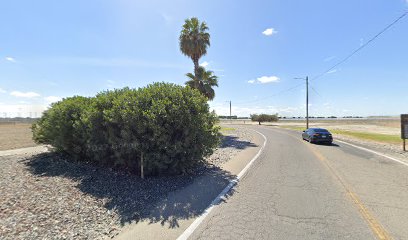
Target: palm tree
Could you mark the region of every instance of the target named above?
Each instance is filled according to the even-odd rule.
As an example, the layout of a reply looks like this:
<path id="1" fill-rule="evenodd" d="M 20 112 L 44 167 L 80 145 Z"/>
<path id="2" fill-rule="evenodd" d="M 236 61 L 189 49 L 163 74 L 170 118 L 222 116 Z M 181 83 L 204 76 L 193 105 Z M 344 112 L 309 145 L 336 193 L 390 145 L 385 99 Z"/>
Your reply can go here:
<path id="1" fill-rule="evenodd" d="M 186 75 L 189 79 L 186 83 L 186 85 L 190 86 L 192 88 L 198 89 L 203 95 L 207 97 L 210 101 L 214 99 L 215 95 L 215 92 L 213 88 L 215 86 L 219 87 L 218 86 L 218 77 L 214 75 L 214 71 L 206 71 L 204 67 L 199 66 L 197 72 L 197 74 L 195 75 L 191 73 L 187 73 Z"/>
<path id="2" fill-rule="evenodd" d="M 198 76 L 199 62 L 200 58 L 207 53 L 207 49 L 210 45 L 210 34 L 207 32 L 209 28 L 207 26 L 205 22 L 201 22 L 195 17 L 189 18 L 191 19 L 186 19 L 183 28 L 179 37 L 180 51 L 185 55 L 191 58 L 194 64 L 194 74 Z"/>

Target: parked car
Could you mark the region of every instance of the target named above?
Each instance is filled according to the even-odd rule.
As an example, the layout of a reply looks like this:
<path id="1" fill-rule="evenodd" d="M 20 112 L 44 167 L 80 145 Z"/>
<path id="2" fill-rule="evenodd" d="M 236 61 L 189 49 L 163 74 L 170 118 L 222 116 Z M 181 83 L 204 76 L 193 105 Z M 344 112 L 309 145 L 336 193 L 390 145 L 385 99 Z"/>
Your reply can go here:
<path id="1" fill-rule="evenodd" d="M 302 136 L 303 140 L 309 141 L 311 143 L 325 143 L 332 144 L 333 140 L 332 134 L 327 130 L 326 129 L 318 128 L 310 128 L 304 131 L 303 130 Z"/>

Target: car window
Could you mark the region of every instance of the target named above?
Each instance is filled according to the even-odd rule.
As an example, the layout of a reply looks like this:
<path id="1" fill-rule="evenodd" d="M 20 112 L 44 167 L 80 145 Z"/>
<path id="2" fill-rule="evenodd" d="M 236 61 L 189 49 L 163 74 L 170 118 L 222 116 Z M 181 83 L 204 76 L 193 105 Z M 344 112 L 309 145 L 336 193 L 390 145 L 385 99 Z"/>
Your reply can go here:
<path id="1" fill-rule="evenodd" d="M 329 133 L 328 130 L 324 129 L 315 129 L 314 131 L 318 133 Z"/>

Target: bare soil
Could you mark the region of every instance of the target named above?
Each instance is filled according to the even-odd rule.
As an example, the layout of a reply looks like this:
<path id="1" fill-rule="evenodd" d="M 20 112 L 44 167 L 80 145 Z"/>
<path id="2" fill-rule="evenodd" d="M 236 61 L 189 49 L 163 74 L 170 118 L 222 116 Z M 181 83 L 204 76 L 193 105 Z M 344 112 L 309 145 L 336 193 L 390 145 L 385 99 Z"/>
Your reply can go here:
<path id="1" fill-rule="evenodd" d="M 0 123 L 0 151 L 5 150 L 16 149 L 21 148 L 32 147 L 37 145 L 32 139 L 31 124 L 23 123 L 16 123 L 10 122 L 12 123 Z"/>
<path id="2" fill-rule="evenodd" d="M 363 118 L 361 119 L 310 119 L 309 123 L 310 127 L 320 127 L 325 128 L 342 130 L 349 131 L 355 131 L 362 132 L 383 134 L 394 135 L 399 135 L 401 130 L 400 129 L 400 118 Z M 275 126 L 288 126 L 301 127 L 305 126 L 305 119 L 280 119 L 278 122 L 262 123 L 262 125 Z M 233 120 L 234 123 L 239 124 L 258 124 L 257 122 L 253 122 L 249 120 Z M 227 122 L 232 120 L 223 120 Z"/>

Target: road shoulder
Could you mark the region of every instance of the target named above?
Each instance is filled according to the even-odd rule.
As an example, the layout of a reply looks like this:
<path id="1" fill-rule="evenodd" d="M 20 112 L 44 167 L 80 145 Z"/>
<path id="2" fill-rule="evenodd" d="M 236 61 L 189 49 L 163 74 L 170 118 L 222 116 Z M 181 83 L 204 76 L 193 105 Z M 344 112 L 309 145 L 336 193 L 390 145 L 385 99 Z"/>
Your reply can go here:
<path id="1" fill-rule="evenodd" d="M 193 183 L 182 189 L 176 191 L 169 194 L 167 198 L 157 204 L 155 209 L 150 214 L 168 221 L 162 221 L 152 222 L 148 220 L 129 224 L 124 227 L 119 235 L 114 239 L 175 239 L 183 233 L 206 209 L 219 194 L 230 182 L 225 179 L 220 179 L 216 176 L 206 174 L 195 179 Z M 260 150 L 264 142 L 263 136 L 253 131 L 253 137 L 251 142 L 251 146 L 244 149 L 227 162 L 221 165 L 220 170 L 229 174 L 232 178 L 240 173 Z M 183 216 L 189 216 L 183 219 L 179 219 L 172 221 L 172 216 L 179 216 L 181 212 L 184 212 Z M 186 209 L 185 206 L 191 206 Z M 185 214 L 187 210 L 189 213 Z"/>

